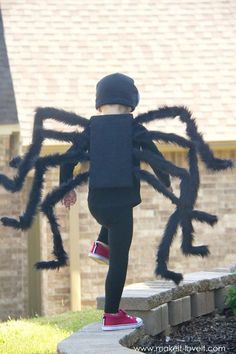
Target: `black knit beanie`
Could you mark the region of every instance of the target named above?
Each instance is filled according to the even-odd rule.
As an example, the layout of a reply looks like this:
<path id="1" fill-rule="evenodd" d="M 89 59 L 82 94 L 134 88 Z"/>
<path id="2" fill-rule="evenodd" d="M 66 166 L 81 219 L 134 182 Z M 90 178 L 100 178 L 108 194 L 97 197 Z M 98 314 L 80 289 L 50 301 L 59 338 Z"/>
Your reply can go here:
<path id="1" fill-rule="evenodd" d="M 119 104 L 131 107 L 133 111 L 139 102 L 139 93 L 134 83 L 133 79 L 123 74 L 119 73 L 115 73 L 104 77 L 97 83 L 96 90 L 96 110 L 103 105 L 108 104 Z"/>

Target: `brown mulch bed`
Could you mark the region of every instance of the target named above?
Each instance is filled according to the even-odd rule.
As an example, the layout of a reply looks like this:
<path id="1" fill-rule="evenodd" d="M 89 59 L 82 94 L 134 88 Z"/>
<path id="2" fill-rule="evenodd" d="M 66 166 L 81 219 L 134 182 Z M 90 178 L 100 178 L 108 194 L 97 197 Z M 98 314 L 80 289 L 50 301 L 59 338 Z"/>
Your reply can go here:
<path id="1" fill-rule="evenodd" d="M 168 335 L 160 334 L 156 336 L 149 336 L 147 335 L 141 339 L 131 348 L 141 352 L 154 354 L 159 353 L 173 354 L 200 353 L 223 354 L 221 353 L 230 354 L 236 354 L 236 317 L 229 308 L 220 313 L 214 313 L 195 318 L 190 321 L 181 324 L 177 326 L 173 327 L 171 334 Z"/>

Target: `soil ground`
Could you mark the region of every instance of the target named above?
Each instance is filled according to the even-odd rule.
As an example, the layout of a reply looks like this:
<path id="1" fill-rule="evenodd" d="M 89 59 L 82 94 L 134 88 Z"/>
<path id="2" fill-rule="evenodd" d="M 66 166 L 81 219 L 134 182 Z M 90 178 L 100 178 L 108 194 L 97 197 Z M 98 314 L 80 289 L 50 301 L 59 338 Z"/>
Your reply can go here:
<path id="1" fill-rule="evenodd" d="M 229 308 L 220 313 L 214 313 L 195 318 L 192 320 L 181 324 L 172 328 L 171 334 L 168 335 L 160 334 L 156 336 L 149 336 L 147 335 L 140 340 L 132 349 L 138 350 L 145 353 L 155 354 L 158 353 L 175 354 L 198 353 L 203 354 L 207 353 L 216 354 L 236 354 L 236 317 Z"/>

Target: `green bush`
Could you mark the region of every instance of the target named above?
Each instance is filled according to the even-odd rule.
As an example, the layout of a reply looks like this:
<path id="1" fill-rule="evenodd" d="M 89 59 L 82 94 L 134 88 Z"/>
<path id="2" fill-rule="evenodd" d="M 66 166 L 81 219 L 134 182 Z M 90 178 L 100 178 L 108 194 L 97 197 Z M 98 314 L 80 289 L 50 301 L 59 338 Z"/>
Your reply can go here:
<path id="1" fill-rule="evenodd" d="M 225 304 L 229 306 L 232 310 L 234 315 L 236 316 L 236 276 L 235 278 L 232 283 L 232 284 L 229 289 L 226 295 L 225 300 Z"/>

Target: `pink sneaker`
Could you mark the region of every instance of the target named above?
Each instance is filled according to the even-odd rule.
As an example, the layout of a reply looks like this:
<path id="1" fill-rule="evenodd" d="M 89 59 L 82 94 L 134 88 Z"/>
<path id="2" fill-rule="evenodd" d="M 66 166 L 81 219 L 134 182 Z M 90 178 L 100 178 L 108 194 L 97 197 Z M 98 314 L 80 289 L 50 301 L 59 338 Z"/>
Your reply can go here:
<path id="1" fill-rule="evenodd" d="M 95 260 L 97 262 L 104 264 L 109 264 L 109 246 L 104 243 L 100 241 L 95 241 L 93 244 L 89 253 L 88 256 Z"/>
<path id="2" fill-rule="evenodd" d="M 124 310 L 120 309 L 118 313 L 114 314 L 104 313 L 102 330 L 106 331 L 127 329 L 132 328 L 137 328 L 143 325 L 143 321 L 141 318 L 133 316 L 129 316 Z"/>

